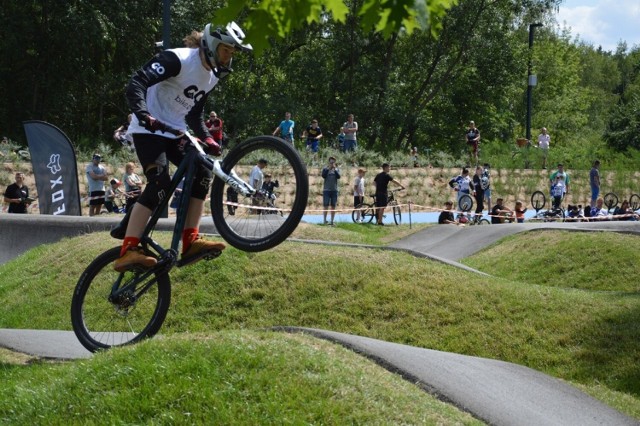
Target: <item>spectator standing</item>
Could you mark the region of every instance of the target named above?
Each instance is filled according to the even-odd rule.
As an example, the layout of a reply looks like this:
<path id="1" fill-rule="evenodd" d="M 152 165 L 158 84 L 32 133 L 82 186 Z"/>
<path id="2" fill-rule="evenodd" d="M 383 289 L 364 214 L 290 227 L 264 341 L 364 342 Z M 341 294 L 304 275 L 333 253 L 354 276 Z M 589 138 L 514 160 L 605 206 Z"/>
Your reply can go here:
<path id="1" fill-rule="evenodd" d="M 89 191 L 89 215 L 92 216 L 99 215 L 101 211 L 101 208 L 105 201 L 105 191 L 104 182 L 108 180 L 106 169 L 100 164 L 102 157 L 97 153 L 92 156 L 92 162 L 86 168 L 86 172 Z"/>
<path id="2" fill-rule="evenodd" d="M 215 111 L 211 111 L 209 115 L 209 119 L 205 121 L 205 125 L 209 131 L 212 138 L 219 144 L 222 149 L 223 147 L 224 132 L 223 129 L 223 120 L 219 117 Z"/>
<path id="3" fill-rule="evenodd" d="M 410 153 L 411 158 L 413 163 L 413 167 L 415 168 L 419 167 L 418 152 L 418 148 L 414 146 L 414 147 L 411 148 Z"/>
<path id="4" fill-rule="evenodd" d="M 29 197 L 29 189 L 24 183 L 24 174 L 21 172 L 16 172 L 14 178 L 15 180 L 13 184 L 8 185 L 4 193 L 4 202 L 9 204 L 8 213 L 27 214 L 27 207 L 31 204 L 31 200 Z"/>
<path id="5" fill-rule="evenodd" d="M 313 119 L 310 124 L 303 132 L 302 137 L 306 139 L 306 150 L 313 153 L 313 160 L 316 161 L 319 149 L 319 142 L 323 135 L 322 131 L 318 124 L 318 119 Z"/>
<path id="6" fill-rule="evenodd" d="M 500 224 L 505 222 L 512 214 L 512 210 L 504 206 L 504 201 L 501 197 L 496 200 L 496 205 L 492 208 L 491 213 L 491 224 Z"/>
<path id="7" fill-rule="evenodd" d="M 481 184 L 484 190 L 484 194 L 487 205 L 488 209 L 491 205 L 491 199 L 490 176 L 490 163 L 484 163 L 483 171 L 481 180 Z"/>
<path id="8" fill-rule="evenodd" d="M 354 208 L 358 208 L 364 201 L 365 185 L 365 178 L 366 170 L 362 168 L 358 168 L 357 175 L 354 180 L 353 190 L 354 202 Z M 362 223 L 361 215 L 362 211 L 357 209 L 355 213 L 356 217 L 356 222 Z"/>
<path id="9" fill-rule="evenodd" d="M 551 174 L 550 179 L 550 188 L 556 183 L 557 176 L 560 176 L 564 182 L 565 190 L 563 197 L 569 192 L 569 188 L 570 180 L 569 174 L 565 171 L 562 163 L 559 163 L 555 172 Z"/>
<path id="10" fill-rule="evenodd" d="M 275 188 L 279 188 L 279 182 L 277 179 L 273 181 L 271 180 L 272 176 L 270 173 L 264 173 L 264 181 L 261 189 L 265 191 L 266 194 L 273 204 L 275 204 L 276 195 L 274 194 Z"/>
<path id="11" fill-rule="evenodd" d="M 593 208 L 598 197 L 600 192 L 600 186 L 601 184 L 599 170 L 600 164 L 600 160 L 595 160 L 589 174 L 591 193 L 591 201 L 590 206 Z"/>
<path id="12" fill-rule="evenodd" d="M 469 175 L 469 171 L 467 168 L 463 168 L 461 174 L 451 179 L 449 182 L 450 187 L 452 187 L 457 194 L 457 202 L 459 203 L 460 199 L 464 194 L 469 195 L 473 184 L 472 179 Z"/>
<path id="13" fill-rule="evenodd" d="M 472 182 L 473 186 L 473 193 L 476 203 L 475 217 L 474 220 L 479 220 L 478 215 L 482 216 L 482 213 L 484 209 L 484 205 L 485 191 L 482 184 L 483 170 L 482 166 L 477 166 Z"/>
<path id="14" fill-rule="evenodd" d="M 327 215 L 329 207 L 331 207 L 331 220 L 330 225 L 334 227 L 335 209 L 337 204 L 338 192 L 338 181 L 340 178 L 340 171 L 336 163 L 335 157 L 331 156 L 328 160 L 328 165 L 323 168 L 322 172 L 322 176 L 324 180 L 323 191 L 323 205 L 324 209 L 323 214 L 323 223 L 327 225 Z"/>
<path id="15" fill-rule="evenodd" d="M 349 114 L 346 122 L 342 125 L 341 131 L 344 135 L 344 152 L 354 151 L 357 147 L 357 139 L 358 123 L 354 121 L 354 114 Z"/>
<path id="16" fill-rule="evenodd" d="M 515 208 L 514 210 L 517 223 L 524 223 L 525 215 L 527 209 L 523 207 L 523 205 L 522 201 L 517 200 L 515 204 Z"/>
<path id="17" fill-rule="evenodd" d="M 275 129 L 272 133 L 275 137 L 278 133 L 281 138 L 282 138 L 289 142 L 293 145 L 294 144 L 293 131 L 294 133 L 295 122 L 291 119 L 291 115 L 290 111 L 285 113 L 285 118 Z"/>
<path id="18" fill-rule="evenodd" d="M 249 181 L 250 185 L 255 189 L 258 190 L 262 188 L 264 180 L 264 175 L 262 170 L 268 165 L 268 161 L 265 159 L 259 159 L 257 163 L 253 168 L 250 174 Z"/>
<path id="19" fill-rule="evenodd" d="M 376 190 L 375 194 L 376 198 L 376 211 L 377 225 L 384 226 L 383 219 L 384 211 L 388 203 L 388 186 L 389 182 L 392 182 L 404 190 L 404 187 L 401 183 L 397 181 L 389 174 L 390 170 L 390 166 L 387 162 L 382 165 L 382 170 L 374 179 Z"/>
<path id="20" fill-rule="evenodd" d="M 124 186 L 126 198 L 126 211 L 130 211 L 133 207 L 133 206 L 140 196 L 142 189 L 142 180 L 139 175 L 135 174 L 135 164 L 132 162 L 128 162 L 125 167 L 125 172 L 122 179 Z"/>
<path id="21" fill-rule="evenodd" d="M 541 149 L 542 157 L 542 169 L 546 169 L 546 163 L 548 156 L 550 141 L 550 136 L 547 131 L 546 127 L 542 127 L 541 133 L 538 137 L 538 148 Z"/>
<path id="22" fill-rule="evenodd" d="M 469 147 L 470 153 L 470 164 L 478 164 L 478 149 L 481 137 L 480 136 L 480 132 L 476 126 L 474 121 L 470 121 L 469 126 L 466 132 L 466 142 Z"/>
<path id="23" fill-rule="evenodd" d="M 453 203 L 450 201 L 445 201 L 445 210 L 441 211 L 438 220 L 438 224 L 447 224 L 460 225 L 455 219 L 453 212 Z"/>
<path id="24" fill-rule="evenodd" d="M 562 175 L 556 175 L 556 182 L 552 185 L 551 189 L 552 205 L 554 209 L 559 209 L 561 205 L 563 199 L 566 192 L 566 186 L 563 179 Z"/>

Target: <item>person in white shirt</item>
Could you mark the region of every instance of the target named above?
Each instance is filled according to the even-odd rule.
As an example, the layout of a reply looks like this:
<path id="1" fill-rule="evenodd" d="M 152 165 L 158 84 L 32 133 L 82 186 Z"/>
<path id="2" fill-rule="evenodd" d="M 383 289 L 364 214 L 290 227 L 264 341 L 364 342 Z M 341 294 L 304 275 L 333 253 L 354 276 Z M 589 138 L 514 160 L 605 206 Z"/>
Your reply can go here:
<path id="1" fill-rule="evenodd" d="M 541 134 L 538 137 L 538 148 L 540 148 L 542 153 L 542 169 L 546 169 L 546 163 L 548 155 L 550 142 L 550 136 L 547 131 L 547 130 L 544 126 L 541 130 Z"/>
<path id="2" fill-rule="evenodd" d="M 361 168 L 357 170 L 357 175 L 354 181 L 353 191 L 354 201 L 354 208 L 358 208 L 364 201 L 365 185 L 365 176 L 366 170 Z M 361 210 L 356 210 L 355 214 L 356 216 L 356 222 L 360 223 L 362 222 L 361 215 Z"/>

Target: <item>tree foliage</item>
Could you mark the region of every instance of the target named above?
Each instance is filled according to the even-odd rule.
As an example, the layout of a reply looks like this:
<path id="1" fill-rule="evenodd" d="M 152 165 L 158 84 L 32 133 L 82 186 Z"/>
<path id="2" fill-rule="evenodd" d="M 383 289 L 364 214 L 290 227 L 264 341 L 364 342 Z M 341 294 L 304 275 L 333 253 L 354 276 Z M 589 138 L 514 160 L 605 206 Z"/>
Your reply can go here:
<path id="1" fill-rule="evenodd" d="M 474 119 L 482 131 L 483 142 L 512 147 L 515 138 L 524 136 L 528 64 L 539 79 L 533 91 L 533 128 L 549 127 L 556 145 L 605 136 L 608 143 L 618 149 L 640 146 L 638 141 L 639 49 L 629 52 L 623 43 L 615 54 L 571 40 L 568 31 L 555 28 L 551 13 L 559 0 L 464 0 L 395 0 L 262 0 L 258 1 L 178 0 L 171 2 L 171 47 L 182 46 L 182 37 L 209 22 L 239 21 L 258 50 L 255 55 L 239 54 L 234 58 L 234 73 L 211 94 L 209 107 L 223 116 L 227 133 L 234 139 L 272 131 L 287 110 L 293 113 L 299 134 L 311 119 L 318 118 L 328 140 L 335 138 L 348 113 L 353 113 L 360 125 L 359 138 L 363 147 L 383 152 L 406 149 L 411 146 L 441 150 L 457 155 L 464 148 L 463 134 L 466 123 Z M 30 119 L 46 120 L 60 127 L 75 141 L 88 146 L 111 140 L 112 131 L 124 121 L 128 112 L 123 91 L 132 73 L 155 53 L 155 42 L 162 40 L 162 0 L 124 0 L 117 2 L 90 0 L 20 2 L 5 0 L 0 11 L 0 24 L 5 31 L 0 46 L 0 132 L 15 140 L 23 140 L 21 122 Z M 543 22 L 532 49 L 528 49 L 528 27 L 531 22 Z"/>

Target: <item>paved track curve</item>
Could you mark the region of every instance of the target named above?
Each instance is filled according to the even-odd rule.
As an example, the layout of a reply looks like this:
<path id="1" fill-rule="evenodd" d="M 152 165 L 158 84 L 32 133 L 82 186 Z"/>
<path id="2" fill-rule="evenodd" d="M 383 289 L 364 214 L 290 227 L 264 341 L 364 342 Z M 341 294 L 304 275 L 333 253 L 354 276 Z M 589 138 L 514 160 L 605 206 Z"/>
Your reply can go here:
<path id="1" fill-rule="evenodd" d="M 429 392 L 487 422 L 496 425 L 640 425 L 638 421 L 630 418 L 573 387 L 550 376 L 516 364 L 414 347 L 330 331 L 292 327 L 279 327 L 281 331 L 306 333 L 341 344 L 375 361 L 390 370 L 417 384 Z M 578 231 L 608 231 L 640 234 L 640 224 L 629 222 L 608 222 L 579 224 L 519 224 L 462 228 L 444 225 L 431 227 L 391 245 L 391 249 L 407 251 L 459 266 L 457 261 L 510 234 L 543 229 L 566 229 Z M 32 247 L 89 232 L 108 230 L 117 223 L 118 218 L 99 218 L 3 215 L 0 219 L 0 264 L 7 262 Z M 71 359 L 87 358 L 92 355 L 78 343 L 73 332 L 67 331 L 0 329 L 0 347 L 44 358 Z M 172 230 L 172 221 L 168 219 L 160 222 L 160 229 Z M 213 232 L 213 224 L 204 222 L 203 232 Z"/>

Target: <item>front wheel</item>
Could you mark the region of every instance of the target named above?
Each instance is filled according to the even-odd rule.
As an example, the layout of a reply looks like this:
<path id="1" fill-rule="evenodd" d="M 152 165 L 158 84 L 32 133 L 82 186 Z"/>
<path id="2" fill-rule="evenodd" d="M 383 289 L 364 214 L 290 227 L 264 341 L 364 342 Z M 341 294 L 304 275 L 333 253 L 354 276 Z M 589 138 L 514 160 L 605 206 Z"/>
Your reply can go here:
<path id="1" fill-rule="evenodd" d="M 269 136 L 260 136 L 246 140 L 230 151 L 220 165 L 227 175 L 233 170 L 244 182 L 250 184 L 251 175 L 260 177 L 269 172 L 272 181 L 278 181 L 278 214 L 264 214 L 271 209 L 264 207 L 258 198 L 258 194 L 251 196 L 240 195 L 227 183 L 218 177 L 214 179 L 211 192 L 211 208 L 213 220 L 217 231 L 229 244 L 243 251 L 256 252 L 267 250 L 283 242 L 296 228 L 303 216 L 308 199 L 308 177 L 306 168 L 298 153 L 291 144 L 280 138 Z M 261 169 L 256 166 L 260 160 L 265 160 L 267 165 Z"/>
<path id="2" fill-rule="evenodd" d="M 91 352 L 134 343 L 156 334 L 164 321 L 170 305 L 170 280 L 167 272 L 150 273 L 139 271 L 120 273 L 113 270 L 113 263 L 119 257 L 121 248 L 115 247 L 102 254 L 91 263 L 82 274 L 74 290 L 71 307 L 71 317 L 73 329 L 80 343 Z"/>
<path id="3" fill-rule="evenodd" d="M 539 191 L 535 191 L 532 195 L 531 198 L 531 202 L 532 206 L 536 211 L 537 212 L 544 208 L 544 207 L 546 203 L 546 197 L 543 192 Z"/>
<path id="4" fill-rule="evenodd" d="M 402 220 L 401 210 L 399 206 L 397 204 L 393 204 L 392 207 L 394 221 L 396 225 L 400 225 Z"/>

